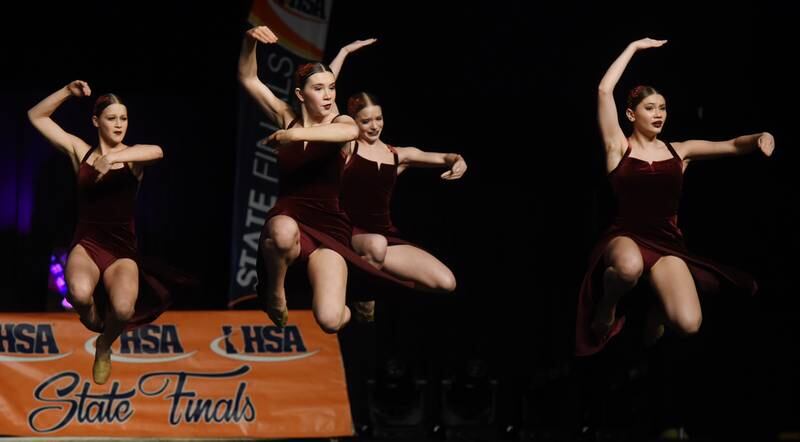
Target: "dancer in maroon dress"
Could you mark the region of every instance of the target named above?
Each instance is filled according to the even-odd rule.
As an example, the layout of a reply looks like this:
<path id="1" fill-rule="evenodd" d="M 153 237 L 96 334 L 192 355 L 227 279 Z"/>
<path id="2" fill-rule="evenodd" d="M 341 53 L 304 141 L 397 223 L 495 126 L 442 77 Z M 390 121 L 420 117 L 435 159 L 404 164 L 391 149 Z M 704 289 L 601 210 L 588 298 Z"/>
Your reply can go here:
<path id="1" fill-rule="evenodd" d="M 69 156 L 78 177 L 78 222 L 65 271 L 70 301 L 80 316 L 81 321 L 87 328 L 100 334 L 96 341 L 96 350 L 93 372 L 94 381 L 99 384 L 106 383 L 111 371 L 111 346 L 126 326 L 134 321 L 146 322 L 155 318 L 165 306 L 165 302 L 151 302 L 147 310 L 139 307 L 139 273 L 134 226 L 134 207 L 139 184 L 143 175 L 143 164 L 163 158 L 162 148 L 154 145 L 124 145 L 123 141 L 128 125 L 127 109 L 114 94 L 100 96 L 95 103 L 93 123 L 98 129 L 99 146 L 93 147 L 77 137 L 65 131 L 49 117 L 64 101 L 73 96 L 84 97 L 92 94 L 86 82 L 76 80 L 52 94 L 29 110 L 28 115 L 35 128 L 59 149 Z M 96 289 L 101 276 L 109 299 L 98 299 Z"/>
<path id="2" fill-rule="evenodd" d="M 452 292 L 456 286 L 456 280 L 451 270 L 433 255 L 403 239 L 391 220 L 390 203 L 397 177 L 409 167 L 441 167 L 449 169 L 440 175 L 443 180 L 455 180 L 461 178 L 468 168 L 460 154 L 427 152 L 414 147 L 395 147 L 385 144 L 380 138 L 384 123 L 381 105 L 375 97 L 363 92 L 354 95 L 348 101 L 348 114 L 354 118 L 360 130 L 358 139 L 352 142 L 341 194 L 342 207 L 351 219 L 354 227 L 352 242 L 353 248 L 374 265 L 401 279 L 413 281 L 418 289 L 441 292 Z M 367 320 L 371 319 L 375 304 L 369 301 L 355 305 Z"/>
<path id="3" fill-rule="evenodd" d="M 576 329 L 576 354 L 589 355 L 602 349 L 609 339 L 621 331 L 626 318 L 616 316 L 616 306 L 622 295 L 631 289 L 644 277 L 657 295 L 657 301 L 651 308 L 646 322 L 645 341 L 650 344 L 663 334 L 665 324 L 681 334 L 692 334 L 698 331 L 702 318 L 697 286 L 703 292 L 717 289 L 721 282 L 754 293 L 756 289 L 755 282 L 746 275 L 692 255 L 686 249 L 681 232 L 677 225 L 677 214 L 684 170 L 693 160 L 739 154 L 760 150 L 770 156 L 774 148 L 774 138 L 768 133 L 746 135 L 720 142 L 698 140 L 670 143 L 658 139 L 667 115 L 665 98 L 650 86 L 638 86 L 629 93 L 626 116 L 633 126 L 633 133 L 626 138 L 619 124 L 613 91 L 627 64 L 638 50 L 663 46 L 664 40 L 643 39 L 631 43 L 610 67 L 600 83 L 598 93 L 598 118 L 606 153 L 606 166 L 619 209 L 613 224 L 599 242 L 591 255 L 589 267 L 580 290 Z"/>
<path id="4" fill-rule="evenodd" d="M 409 167 L 445 167 L 449 169 L 440 176 L 446 180 L 460 179 L 466 171 L 467 165 L 460 154 L 427 152 L 414 147 L 395 147 L 385 144 L 380 138 L 384 124 L 382 108 L 375 96 L 362 92 L 349 97 L 347 113 L 353 117 L 359 128 L 359 138 L 348 146 L 348 157 L 341 197 L 342 206 L 354 225 L 353 247 L 372 264 L 402 279 L 413 281 L 417 288 L 431 291 L 450 292 L 455 289 L 456 281 L 452 271 L 444 264 L 428 252 L 402 239 L 400 233 L 391 220 L 390 203 L 397 177 Z M 342 47 L 330 66 L 335 76 L 338 76 L 348 55 L 376 42 L 374 38 L 355 41 Z M 369 321 L 374 317 L 374 301 L 364 301 L 354 304 L 359 318 Z"/>
<path id="5" fill-rule="evenodd" d="M 284 282 L 288 266 L 298 260 L 307 265 L 308 277 L 313 291 L 312 308 L 316 321 L 325 332 L 335 333 L 350 320 L 351 314 L 345 303 L 348 266 L 411 288 L 411 285 L 373 267 L 351 249 L 352 227 L 346 215 L 339 207 L 339 196 L 345 160 L 346 143 L 358 137 L 358 129 L 351 117 L 335 114 L 335 79 L 329 68 L 320 63 L 301 65 L 295 74 L 295 94 L 300 103 L 299 115 L 286 103 L 276 97 L 257 77 L 256 46 L 258 41 L 267 44 L 276 43 L 277 37 L 264 25 L 248 31 L 243 43 L 239 69 L 241 83 L 267 114 L 281 128 L 269 137 L 268 142 L 277 146 L 280 190 L 278 201 L 268 214 L 260 239 L 257 268 L 260 279 L 256 290 L 262 306 L 274 323 L 282 328 L 288 320 Z"/>

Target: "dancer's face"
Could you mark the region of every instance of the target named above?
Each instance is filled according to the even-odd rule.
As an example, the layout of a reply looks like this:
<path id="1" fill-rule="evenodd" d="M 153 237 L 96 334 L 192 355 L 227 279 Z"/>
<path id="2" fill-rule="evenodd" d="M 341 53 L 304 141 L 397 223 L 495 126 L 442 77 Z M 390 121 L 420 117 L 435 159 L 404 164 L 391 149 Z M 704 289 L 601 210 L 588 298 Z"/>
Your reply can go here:
<path id="1" fill-rule="evenodd" d="M 113 146 L 121 143 L 126 133 L 128 125 L 128 118 L 126 105 L 115 103 L 106 107 L 99 116 L 93 116 L 93 124 L 98 128 L 100 137 L 108 143 Z"/>
<path id="2" fill-rule="evenodd" d="M 336 96 L 336 91 L 335 78 L 331 72 L 319 72 L 309 77 L 306 82 L 302 90 L 296 88 L 296 94 L 309 113 L 314 116 L 321 118 L 327 117 L 331 112 Z"/>
<path id="3" fill-rule="evenodd" d="M 376 142 L 380 137 L 384 124 L 381 106 L 375 105 L 368 105 L 358 112 L 355 119 L 360 131 L 360 137 L 370 143 Z"/>
<path id="4" fill-rule="evenodd" d="M 655 135 L 660 134 L 666 121 L 667 113 L 665 98 L 659 94 L 653 94 L 643 99 L 636 107 L 635 110 L 627 109 L 626 114 L 628 118 L 633 124 L 635 130 L 648 135 Z"/>

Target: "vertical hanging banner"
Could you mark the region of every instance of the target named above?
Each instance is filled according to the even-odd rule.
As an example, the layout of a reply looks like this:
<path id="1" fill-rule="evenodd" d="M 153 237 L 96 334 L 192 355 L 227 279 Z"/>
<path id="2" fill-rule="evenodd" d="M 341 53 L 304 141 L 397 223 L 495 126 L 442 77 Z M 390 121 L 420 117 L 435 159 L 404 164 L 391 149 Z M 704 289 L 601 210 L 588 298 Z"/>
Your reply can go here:
<path id="1" fill-rule="evenodd" d="M 95 385 L 91 379 L 96 335 L 83 327 L 74 313 L 0 314 L 0 434 L 49 438 L 70 436 L 97 437 L 266 438 L 326 438 L 353 434 L 345 377 L 337 338 L 320 330 L 309 311 L 293 310 L 291 323 L 282 329 L 266 324 L 264 313 L 247 311 L 167 312 L 155 322 L 124 333 L 113 346 L 112 375 L 105 385 Z"/>
<path id="2" fill-rule="evenodd" d="M 258 242 L 267 211 L 275 204 L 278 193 L 278 177 L 277 158 L 275 150 L 264 143 L 268 136 L 278 129 L 248 95 L 242 90 L 240 94 L 239 119 L 235 183 L 234 187 L 231 262 L 231 279 L 229 287 L 229 306 L 233 308 L 255 307 L 254 286 L 257 280 L 255 267 Z M 293 91 L 292 77 L 297 66 L 310 61 L 320 61 L 323 56 L 332 4 L 332 0 L 254 0 L 249 19 L 251 26 L 266 25 L 279 37 L 278 44 L 257 46 L 258 76 L 278 98 L 288 101 Z"/>

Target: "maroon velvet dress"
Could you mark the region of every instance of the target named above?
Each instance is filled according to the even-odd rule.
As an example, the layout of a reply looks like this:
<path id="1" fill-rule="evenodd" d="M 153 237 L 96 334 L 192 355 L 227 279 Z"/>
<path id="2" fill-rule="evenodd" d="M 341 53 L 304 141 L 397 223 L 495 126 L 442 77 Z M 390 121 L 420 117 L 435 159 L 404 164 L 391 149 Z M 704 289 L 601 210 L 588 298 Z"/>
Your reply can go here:
<path id="1" fill-rule="evenodd" d="M 102 275 L 110 265 L 119 259 L 127 258 L 139 263 L 134 221 L 136 196 L 138 191 L 139 182 L 128 166 L 110 170 L 98 181 L 97 172 L 87 161 L 94 148 L 84 156 L 79 166 L 77 182 L 78 220 L 71 247 L 81 245 L 100 270 L 101 277 L 94 294 L 94 298 L 99 313 L 103 317 L 107 304 L 107 295 L 103 289 Z M 128 322 L 128 328 L 148 323 L 156 319 L 169 305 L 169 295 L 167 289 L 151 275 L 143 273 L 140 266 L 140 285 L 133 318 Z"/>
<path id="2" fill-rule="evenodd" d="M 596 303 L 602 296 L 603 289 L 604 255 L 609 242 L 617 236 L 627 236 L 637 243 L 643 259 L 643 269 L 645 276 L 661 256 L 675 256 L 685 261 L 701 294 L 718 291 L 722 282 L 753 294 L 758 289 L 755 281 L 748 275 L 690 254 L 685 245 L 682 233 L 677 225 L 677 216 L 682 186 L 683 172 L 681 159 L 670 144 L 665 143 L 673 158 L 650 163 L 630 156 L 631 148 L 627 149 L 618 165 L 608 176 L 617 201 L 617 214 L 615 220 L 599 241 L 590 256 L 589 268 L 584 277 L 579 296 L 576 326 L 576 355 L 583 356 L 594 354 L 604 348 L 610 339 L 621 331 L 625 322 L 625 316 L 619 312 L 610 332 L 607 337 L 596 337 L 591 328 Z"/>
<path id="3" fill-rule="evenodd" d="M 358 143 L 356 142 L 350 160 L 346 166 L 343 181 L 341 197 L 342 207 L 349 217 L 353 225 L 353 234 L 375 233 L 385 236 L 389 245 L 411 244 L 401 238 L 399 230 L 393 225 L 390 214 L 390 204 L 397 177 L 398 163 L 398 156 L 396 150 L 391 146 L 387 146 L 393 154 L 394 164 L 379 164 L 358 155 Z"/>
<path id="4" fill-rule="evenodd" d="M 396 278 L 370 265 L 351 248 L 352 226 L 348 217 L 340 208 L 339 199 L 345 162 L 341 143 L 319 142 L 308 142 L 305 147 L 302 141 L 283 146 L 278 149 L 279 183 L 279 195 L 276 203 L 266 215 L 266 221 L 260 238 L 257 268 L 259 281 L 265 281 L 267 277 L 263 262 L 263 252 L 260 247 L 269 234 L 267 226 L 270 219 L 278 215 L 290 216 L 297 223 L 300 231 L 300 242 L 301 250 L 299 260 L 306 261 L 312 252 L 322 246 L 338 252 L 347 262 L 349 267 L 366 274 L 412 289 L 414 284 Z M 257 284 L 257 291 L 260 298 L 264 295 Z M 298 123 L 296 119 L 289 124 L 288 129 Z"/>

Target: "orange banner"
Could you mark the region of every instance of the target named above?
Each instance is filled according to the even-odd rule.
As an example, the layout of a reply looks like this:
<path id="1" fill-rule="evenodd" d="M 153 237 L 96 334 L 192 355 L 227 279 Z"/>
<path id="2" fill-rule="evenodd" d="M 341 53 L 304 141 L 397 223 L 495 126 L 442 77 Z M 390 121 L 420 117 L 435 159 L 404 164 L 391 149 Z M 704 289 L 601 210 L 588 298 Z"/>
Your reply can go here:
<path id="1" fill-rule="evenodd" d="M 309 311 L 291 311 L 291 325 L 283 329 L 274 327 L 261 312 L 239 311 L 216 311 L 212 312 L 167 312 L 153 323 L 125 333 L 113 346 L 113 368 L 111 378 L 104 386 L 93 384 L 91 375 L 96 335 L 83 327 L 74 313 L 0 314 L 0 434 L 35 436 L 210 437 L 261 437 L 268 438 L 345 436 L 353 434 L 343 366 L 336 335 L 328 335 L 321 331 Z"/>
<path id="2" fill-rule="evenodd" d="M 254 0 L 252 6 L 249 21 L 255 25 L 266 25 L 278 35 L 280 45 L 302 58 L 317 61 L 322 59 L 324 52 L 333 0 L 320 0 L 313 2 L 290 2 L 279 0 Z"/>

